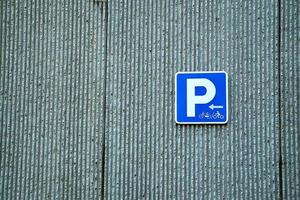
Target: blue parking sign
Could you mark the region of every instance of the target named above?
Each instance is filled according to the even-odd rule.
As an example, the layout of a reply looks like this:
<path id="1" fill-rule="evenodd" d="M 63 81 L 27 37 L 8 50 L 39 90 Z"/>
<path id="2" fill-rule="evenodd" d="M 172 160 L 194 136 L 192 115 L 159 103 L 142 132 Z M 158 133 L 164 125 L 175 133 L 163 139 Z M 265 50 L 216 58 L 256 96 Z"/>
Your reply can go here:
<path id="1" fill-rule="evenodd" d="M 180 72 L 176 73 L 175 78 L 175 90 L 176 94 L 175 101 L 175 117 L 176 123 L 183 124 L 223 124 L 227 123 L 228 119 L 228 80 L 227 73 L 223 71 L 209 71 L 205 72 Z"/>

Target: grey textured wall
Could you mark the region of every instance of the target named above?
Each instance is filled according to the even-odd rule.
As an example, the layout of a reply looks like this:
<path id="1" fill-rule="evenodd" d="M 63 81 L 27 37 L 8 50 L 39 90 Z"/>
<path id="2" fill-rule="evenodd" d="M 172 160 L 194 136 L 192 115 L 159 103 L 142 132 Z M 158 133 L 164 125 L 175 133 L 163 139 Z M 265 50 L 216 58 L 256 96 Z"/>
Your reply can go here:
<path id="1" fill-rule="evenodd" d="M 1 156 L 0 199 L 85 199 L 89 198 L 94 199 L 101 196 L 102 184 L 102 175 L 103 117 L 103 108 L 105 77 L 105 11 L 104 7 L 85 0 L 73 2 L 61 0 L 57 1 L 1 1 L 1 73 L 0 86 L 1 90 L 0 117 Z"/>
<path id="2" fill-rule="evenodd" d="M 282 161 L 282 179 L 283 195 L 284 199 L 300 199 L 300 116 L 299 118 L 300 110 L 300 32 L 300 1 L 282 1 L 280 21 L 281 26 L 280 51 L 280 82 L 281 100 L 280 98 L 281 124 L 280 130 L 281 136 Z"/>
<path id="3" fill-rule="evenodd" d="M 300 199 L 300 185 L 299 86 L 299 47 L 299 0 L 230 1 L 167 0 L 132 1 L 110 0 L 103 2 L 94 2 L 90 0 L 66 1 L 62 0 L 46 1 L 14 1 L 2 0 L 0 4 L 0 146 L 0 199 L 211 199 Z M 230 118 L 227 125 L 176 125 L 174 118 L 174 76 L 177 71 L 193 71 L 197 70 L 226 70 L 229 76 Z"/>

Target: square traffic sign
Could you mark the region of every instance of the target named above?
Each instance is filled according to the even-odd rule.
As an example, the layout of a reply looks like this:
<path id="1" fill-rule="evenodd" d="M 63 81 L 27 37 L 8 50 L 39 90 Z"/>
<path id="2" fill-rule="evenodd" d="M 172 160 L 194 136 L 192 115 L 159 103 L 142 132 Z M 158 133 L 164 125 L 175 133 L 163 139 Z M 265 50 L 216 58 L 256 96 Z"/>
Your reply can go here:
<path id="1" fill-rule="evenodd" d="M 227 123 L 228 119 L 228 77 L 226 72 L 222 71 L 206 71 L 204 72 L 180 72 L 176 73 L 175 78 L 175 117 L 176 123 L 183 124 L 223 124 Z"/>

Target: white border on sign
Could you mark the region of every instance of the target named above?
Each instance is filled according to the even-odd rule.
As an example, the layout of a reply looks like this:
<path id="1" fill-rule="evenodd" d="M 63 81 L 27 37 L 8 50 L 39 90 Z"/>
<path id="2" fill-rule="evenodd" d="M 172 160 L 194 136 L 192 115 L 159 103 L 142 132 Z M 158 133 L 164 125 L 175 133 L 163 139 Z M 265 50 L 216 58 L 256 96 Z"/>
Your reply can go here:
<path id="1" fill-rule="evenodd" d="M 228 107 L 228 76 L 227 72 L 223 71 L 194 71 L 192 72 L 177 72 L 175 75 L 175 122 L 178 124 L 227 124 L 228 122 L 228 114 L 229 116 Z M 178 122 L 177 119 L 177 75 L 180 74 L 196 74 L 198 73 L 224 73 L 226 78 L 226 121 L 224 122 Z"/>

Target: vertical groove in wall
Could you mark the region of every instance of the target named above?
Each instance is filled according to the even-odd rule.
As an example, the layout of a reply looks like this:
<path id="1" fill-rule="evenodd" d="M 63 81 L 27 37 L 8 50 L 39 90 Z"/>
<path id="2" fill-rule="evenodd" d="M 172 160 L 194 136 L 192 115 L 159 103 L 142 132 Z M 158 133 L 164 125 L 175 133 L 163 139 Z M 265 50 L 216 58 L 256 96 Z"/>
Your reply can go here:
<path id="1" fill-rule="evenodd" d="M 112 199 L 126 198 L 131 199 L 170 199 L 174 198 L 197 199 L 216 199 L 220 198 L 237 199 L 274 199 L 279 197 L 278 167 L 277 163 L 279 154 L 278 141 L 278 120 L 279 114 L 278 105 L 278 71 L 276 38 L 278 28 L 277 1 L 179 1 L 117 1 L 110 1 L 109 12 L 108 74 L 107 101 L 108 110 L 106 150 L 108 156 L 107 165 L 107 198 Z M 176 125 L 174 119 L 174 76 L 177 71 L 205 71 L 208 70 L 225 70 L 229 73 L 230 107 L 230 119 L 228 125 Z"/>
<path id="2" fill-rule="evenodd" d="M 281 63 L 281 7 L 282 5 L 281 0 L 278 0 L 278 28 L 277 26 L 278 31 L 277 35 L 278 39 L 278 44 L 277 42 L 278 50 L 278 91 L 279 95 L 278 96 L 279 116 L 278 122 L 279 132 L 278 142 L 279 144 L 279 159 L 278 163 L 279 167 L 279 172 L 278 176 L 279 182 L 279 199 L 283 199 L 283 173 L 282 169 L 283 165 L 282 154 L 282 124 L 281 107 L 282 101 L 281 103 L 282 94 L 281 96 L 282 91 L 281 82 Z"/>
<path id="3" fill-rule="evenodd" d="M 92 1 L 63 1 L 59 0 L 51 1 L 0 1 L 0 46 L 0 142 L 1 146 L 0 167 L 0 199 L 92 199 L 101 198 L 102 178 L 102 150 L 103 116 L 104 110 L 103 106 L 105 81 L 105 31 L 106 21 L 104 7 L 102 3 L 97 4 Z"/>
<path id="4" fill-rule="evenodd" d="M 281 12 L 281 49 L 280 53 L 281 59 L 280 67 L 281 85 L 281 120 L 282 124 L 281 129 L 281 133 L 282 163 L 282 175 L 283 199 L 296 199 L 300 197 L 300 135 L 299 137 L 300 129 L 300 117 L 299 119 L 300 103 L 299 101 L 300 97 L 300 85 L 299 81 L 300 73 L 300 37 L 299 33 L 300 29 L 300 6 L 299 1 L 292 0 L 290 1 L 281 1 Z"/>
<path id="5" fill-rule="evenodd" d="M 101 199 L 105 199 L 106 198 L 105 193 L 107 185 L 106 182 L 106 174 L 107 162 L 106 164 L 107 157 L 105 156 L 108 156 L 106 152 L 106 134 L 107 109 L 107 81 L 108 83 L 107 76 L 107 62 L 108 64 L 107 59 L 108 55 L 107 54 L 108 34 L 108 16 L 109 18 L 108 11 L 108 2 L 102 4 L 103 8 L 104 16 L 104 29 L 103 33 L 105 34 L 103 40 L 104 38 L 104 58 L 103 63 L 104 71 L 103 78 L 105 79 L 103 89 L 103 95 L 104 93 L 103 99 L 102 112 L 103 110 L 102 116 L 103 114 L 102 131 L 102 135 L 101 152 L 101 156 L 102 160 L 101 165 L 101 176 L 102 174 L 101 181 Z"/>

